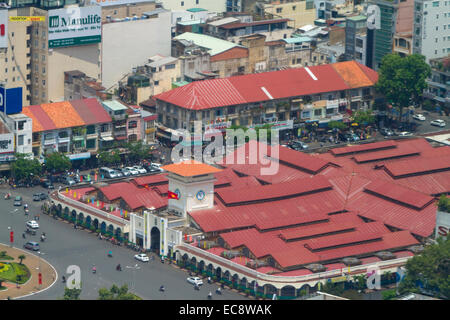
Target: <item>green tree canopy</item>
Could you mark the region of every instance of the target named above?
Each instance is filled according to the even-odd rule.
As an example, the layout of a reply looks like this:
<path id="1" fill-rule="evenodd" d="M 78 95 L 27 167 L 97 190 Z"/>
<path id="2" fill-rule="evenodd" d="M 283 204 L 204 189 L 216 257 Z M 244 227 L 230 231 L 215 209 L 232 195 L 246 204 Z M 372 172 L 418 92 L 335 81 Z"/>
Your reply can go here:
<path id="1" fill-rule="evenodd" d="M 19 180 L 26 179 L 32 175 L 36 175 L 35 176 L 40 174 L 42 169 L 41 165 L 37 159 L 28 159 L 25 154 L 15 154 L 16 159 L 11 165 L 11 170 L 13 177 Z"/>
<path id="2" fill-rule="evenodd" d="M 62 172 L 70 169 L 72 164 L 71 163 L 70 159 L 65 155 L 59 152 L 53 152 L 45 157 L 45 165 L 48 171 L 53 172 Z"/>
<path id="3" fill-rule="evenodd" d="M 344 130 L 348 128 L 348 126 L 344 123 L 341 121 L 335 121 L 333 120 L 328 122 L 328 127 L 331 129 L 335 129 Z"/>
<path id="4" fill-rule="evenodd" d="M 401 57 L 397 54 L 388 54 L 383 57 L 379 71 L 379 78 L 375 88 L 384 95 L 388 103 L 399 109 L 401 115 L 404 107 L 407 107 L 414 103 L 418 103 L 423 92 L 427 85 L 426 80 L 431 74 L 431 67 L 426 63 L 424 55 L 415 54 L 405 57 Z"/>
<path id="5" fill-rule="evenodd" d="M 409 292 L 420 293 L 419 280 L 425 290 L 435 292 L 436 297 L 443 297 L 450 298 L 450 237 L 438 238 L 437 243 L 426 247 L 422 253 L 411 258 L 406 264 L 407 273 L 404 279 L 399 286 L 400 293 L 404 294 Z"/>
<path id="6" fill-rule="evenodd" d="M 98 160 L 100 164 L 105 166 L 118 164 L 121 160 L 120 156 L 119 151 L 118 149 L 112 149 L 114 150 L 103 151 L 98 154 Z"/>
<path id="7" fill-rule="evenodd" d="M 128 159 L 132 161 L 138 161 L 143 159 L 147 159 L 150 155 L 150 148 L 149 146 L 144 144 L 141 140 L 135 142 L 131 142 L 127 144 L 127 147 L 129 151 L 128 155 Z"/>
<path id="8" fill-rule="evenodd" d="M 367 125 L 371 124 L 375 122 L 375 117 L 372 112 L 371 110 L 363 111 L 365 110 L 359 110 L 354 114 L 353 118 L 356 123 L 363 125 Z"/>
<path id="9" fill-rule="evenodd" d="M 438 203 L 438 207 L 440 211 L 449 212 L 450 214 L 450 197 L 448 197 L 445 195 L 441 195 L 441 196 Z"/>
<path id="10" fill-rule="evenodd" d="M 120 287 L 114 284 L 109 290 L 105 288 L 103 288 L 99 289 L 99 296 L 98 300 L 141 300 L 141 298 L 129 292 L 128 291 L 128 286 L 124 285 Z"/>
<path id="11" fill-rule="evenodd" d="M 80 289 L 72 288 L 74 289 L 70 289 L 66 287 L 65 286 L 63 300 L 80 300 L 81 288 Z"/>

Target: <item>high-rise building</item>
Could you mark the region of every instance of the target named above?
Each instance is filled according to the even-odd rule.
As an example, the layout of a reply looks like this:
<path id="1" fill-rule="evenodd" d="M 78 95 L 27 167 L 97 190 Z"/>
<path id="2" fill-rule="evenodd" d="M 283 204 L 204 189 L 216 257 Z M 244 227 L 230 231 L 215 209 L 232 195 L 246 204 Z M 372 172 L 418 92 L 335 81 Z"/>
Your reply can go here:
<path id="1" fill-rule="evenodd" d="M 346 19 L 345 36 L 345 53 L 346 59 L 351 60 L 356 60 L 362 64 L 366 63 L 365 55 L 366 49 L 366 39 L 367 26 L 366 28 L 367 17 L 362 15 L 357 16 L 353 16 Z"/>
<path id="2" fill-rule="evenodd" d="M 450 2 L 442 0 L 415 0 L 414 7 L 414 19 L 413 42 L 413 53 L 418 53 L 425 56 L 428 63 L 430 59 L 440 58 L 447 56 L 450 52 Z"/>
<path id="3" fill-rule="evenodd" d="M 380 17 L 380 28 L 375 30 L 374 29 L 373 52 L 373 68 L 378 69 L 380 65 L 382 58 L 387 54 L 392 53 L 396 22 L 398 9 L 398 5 L 401 0 L 394 0 L 390 1 L 386 0 L 370 0 L 369 5 L 376 5 L 379 7 Z"/>

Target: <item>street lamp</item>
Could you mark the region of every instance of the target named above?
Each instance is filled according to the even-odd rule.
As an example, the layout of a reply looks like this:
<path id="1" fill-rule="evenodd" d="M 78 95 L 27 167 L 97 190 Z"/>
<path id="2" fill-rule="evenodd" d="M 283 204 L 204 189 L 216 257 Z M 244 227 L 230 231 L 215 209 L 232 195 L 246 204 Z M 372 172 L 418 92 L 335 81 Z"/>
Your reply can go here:
<path id="1" fill-rule="evenodd" d="M 42 278 L 41 267 L 41 255 L 42 255 L 46 254 L 39 251 L 37 251 L 38 257 L 38 262 L 39 260 L 38 267 L 37 266 L 36 270 L 39 270 L 39 286 L 40 288 L 42 284 L 42 280 L 41 276 Z"/>
<path id="2" fill-rule="evenodd" d="M 131 269 L 133 269 L 133 274 L 132 287 L 132 291 L 134 291 L 135 287 L 135 274 L 136 270 L 138 270 L 141 268 L 137 265 L 139 264 L 135 264 L 135 266 L 126 266 L 126 268 Z"/>

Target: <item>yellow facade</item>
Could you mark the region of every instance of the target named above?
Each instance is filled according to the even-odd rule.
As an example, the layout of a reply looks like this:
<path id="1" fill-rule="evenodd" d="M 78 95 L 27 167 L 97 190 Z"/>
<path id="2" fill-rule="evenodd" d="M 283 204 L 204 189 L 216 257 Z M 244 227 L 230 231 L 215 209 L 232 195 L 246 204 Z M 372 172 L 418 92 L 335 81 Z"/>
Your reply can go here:
<path id="1" fill-rule="evenodd" d="M 288 26 L 295 28 L 299 28 L 305 25 L 311 24 L 313 25 L 316 18 L 316 10 L 314 6 L 310 9 L 306 9 L 307 1 L 292 1 L 294 2 L 282 3 L 274 2 L 270 4 L 264 5 L 264 10 L 266 15 L 273 16 L 273 18 L 284 18 L 293 20 L 288 22 Z"/>

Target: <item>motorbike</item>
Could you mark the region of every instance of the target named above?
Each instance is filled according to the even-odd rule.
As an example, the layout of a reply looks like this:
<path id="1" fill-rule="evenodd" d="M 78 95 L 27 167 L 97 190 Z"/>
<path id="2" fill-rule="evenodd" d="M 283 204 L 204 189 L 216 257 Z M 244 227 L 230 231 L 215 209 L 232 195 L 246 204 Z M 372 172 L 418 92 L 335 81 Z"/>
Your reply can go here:
<path id="1" fill-rule="evenodd" d="M 24 234 L 23 232 L 22 236 L 25 240 L 26 237 L 25 232 Z"/>
<path id="2" fill-rule="evenodd" d="M 199 291 L 200 289 L 198 285 L 196 285 L 194 286 L 194 290 L 195 290 Z"/>
<path id="3" fill-rule="evenodd" d="M 108 257 L 112 257 L 112 253 L 110 250 L 107 255 Z"/>
<path id="4" fill-rule="evenodd" d="M 92 270 L 93 274 L 97 273 L 96 272 L 96 267 L 93 267 Z"/>
<path id="5" fill-rule="evenodd" d="M 25 215 L 28 215 L 29 214 L 29 210 L 30 209 L 26 208 L 24 210 Z"/>
<path id="6" fill-rule="evenodd" d="M 208 297 L 209 300 L 213 299 L 212 298 L 212 294 L 213 293 L 209 292 Z"/>
<path id="7" fill-rule="evenodd" d="M 118 271 L 122 271 L 122 269 L 120 265 L 120 264 L 116 266 L 116 270 Z"/>
<path id="8" fill-rule="evenodd" d="M 165 287 L 163 286 L 162 285 L 159 289 L 159 291 L 164 292 L 165 291 Z"/>
<path id="9" fill-rule="evenodd" d="M 216 289 L 216 294 L 221 295 L 222 293 L 223 292 L 219 289 Z"/>
<path id="10" fill-rule="evenodd" d="M 65 283 L 66 281 L 66 280 L 65 276 L 62 276 L 62 282 Z"/>
<path id="11" fill-rule="evenodd" d="M 41 242 L 44 242 L 46 240 L 45 236 L 41 236 Z"/>
<path id="12" fill-rule="evenodd" d="M 11 198 L 11 196 L 9 193 L 5 195 L 4 199 L 7 200 Z"/>
<path id="13" fill-rule="evenodd" d="M 32 235 L 36 235 L 36 232 L 37 231 L 28 229 L 24 232 Z"/>

